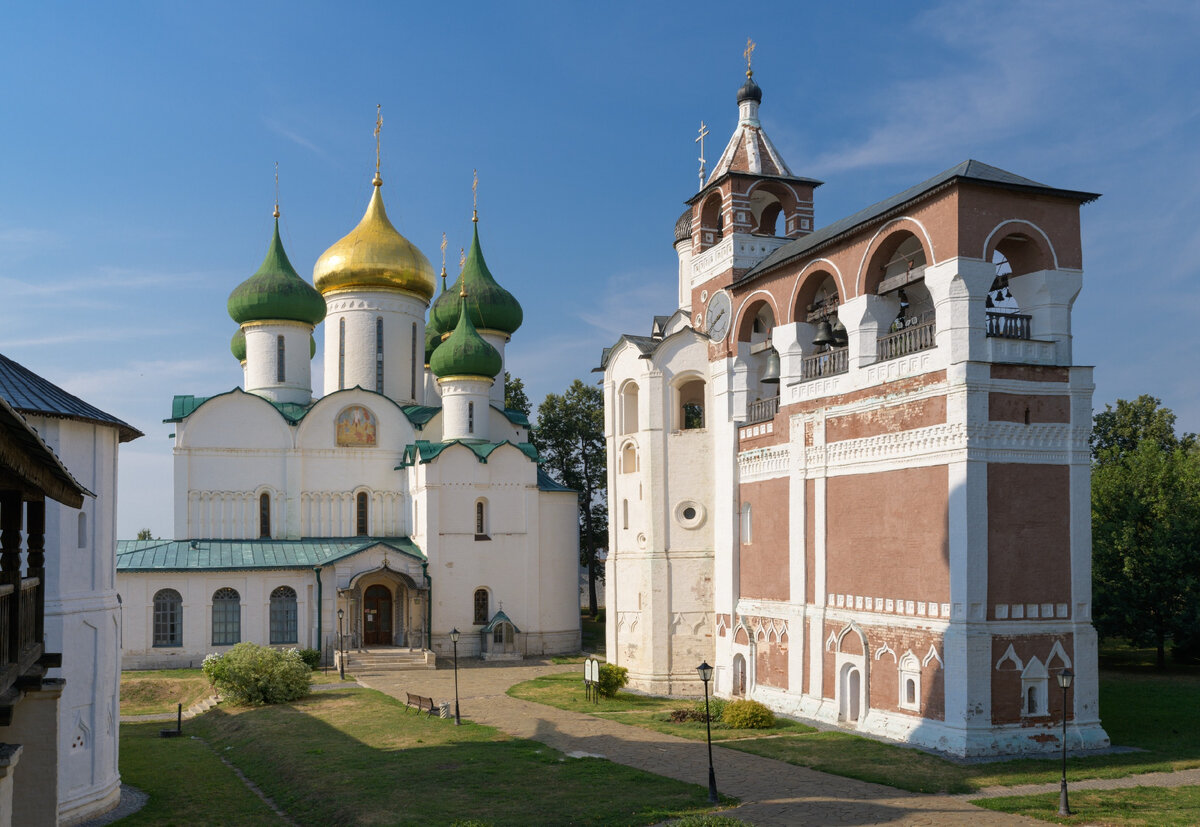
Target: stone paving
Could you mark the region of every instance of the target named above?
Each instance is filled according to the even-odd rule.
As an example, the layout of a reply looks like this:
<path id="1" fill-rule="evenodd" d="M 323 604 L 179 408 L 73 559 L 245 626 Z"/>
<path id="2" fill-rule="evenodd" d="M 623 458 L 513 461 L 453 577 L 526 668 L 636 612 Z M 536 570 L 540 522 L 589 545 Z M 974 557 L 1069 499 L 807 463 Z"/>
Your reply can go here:
<path id="1" fill-rule="evenodd" d="M 817 825 L 1003 825 L 1040 823 L 1026 818 L 984 810 L 957 796 L 923 795 L 836 776 L 713 745 L 714 764 L 718 790 L 741 800 L 741 806 L 723 813 L 759 826 Z M 708 764 L 705 744 L 587 715 L 512 698 L 504 693 L 513 684 L 572 667 L 527 661 L 519 665 L 492 665 L 464 660 L 458 670 L 460 707 L 463 718 L 497 728 L 514 736 L 536 740 L 572 756 L 595 756 L 650 772 L 706 786 Z M 358 676 L 359 683 L 403 699 L 408 691 L 453 703 L 454 670 L 441 667 L 437 670 Z"/>

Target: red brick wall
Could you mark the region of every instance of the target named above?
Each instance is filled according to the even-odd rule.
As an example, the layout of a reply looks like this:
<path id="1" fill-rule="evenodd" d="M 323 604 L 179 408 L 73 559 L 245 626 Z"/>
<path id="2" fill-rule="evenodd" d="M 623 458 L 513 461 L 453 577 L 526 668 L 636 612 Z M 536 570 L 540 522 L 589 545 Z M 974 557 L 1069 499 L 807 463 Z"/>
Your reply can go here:
<path id="1" fill-rule="evenodd" d="M 1056 675 L 1063 665 L 1057 656 L 1052 663 L 1047 664 L 1054 642 L 1059 641 L 1069 657 L 1074 661 L 1073 636 L 1069 634 L 1054 635 L 995 636 L 992 641 L 992 720 L 994 724 L 1022 723 L 1030 726 L 1044 725 L 1048 722 L 1061 722 L 1063 705 L 1062 690 L 1058 685 Z M 1007 651 L 1010 644 L 1025 666 L 1034 655 L 1046 666 L 1049 673 L 1047 692 L 1049 711 L 1047 715 L 1035 716 L 1022 716 L 1023 701 L 1021 671 L 1017 669 L 1010 659 L 1005 660 L 1000 671 L 994 668 Z M 1074 718 L 1074 704 L 1069 702 L 1070 718 Z"/>
<path id="2" fill-rule="evenodd" d="M 988 604 L 1037 603 L 1070 603 L 1070 574 L 1069 467 L 1060 465 L 990 463 L 987 468 L 988 534 Z"/>
<path id="3" fill-rule="evenodd" d="M 790 595 L 789 546 L 789 513 L 788 504 L 789 480 L 785 477 L 740 485 L 742 503 L 751 503 L 752 517 L 752 541 L 748 544 L 743 541 L 740 548 L 740 564 L 741 596 L 754 599 L 787 600 Z"/>
<path id="4" fill-rule="evenodd" d="M 868 411 L 829 418 L 826 423 L 826 442 L 832 442 L 861 438 L 942 424 L 946 423 L 946 399 L 943 395 L 895 405 L 881 405 Z"/>
<path id="5" fill-rule="evenodd" d="M 989 420 L 1029 424 L 1046 423 L 1071 423 L 1070 397 L 1065 395 L 1029 395 L 992 392 L 989 395 Z"/>

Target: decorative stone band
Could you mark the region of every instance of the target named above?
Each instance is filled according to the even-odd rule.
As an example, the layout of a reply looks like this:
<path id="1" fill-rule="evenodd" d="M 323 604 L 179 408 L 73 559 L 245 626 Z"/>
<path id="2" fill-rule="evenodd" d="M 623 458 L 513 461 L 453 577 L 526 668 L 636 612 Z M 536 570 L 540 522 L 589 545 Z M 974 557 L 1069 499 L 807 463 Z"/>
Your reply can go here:
<path id="1" fill-rule="evenodd" d="M 773 433 L 773 420 L 761 423 L 739 429 L 739 439 L 747 439 Z"/>
<path id="2" fill-rule="evenodd" d="M 786 476 L 789 472 L 791 454 L 790 445 L 779 445 L 741 452 L 738 457 L 739 482 L 743 484 Z"/>
<path id="3" fill-rule="evenodd" d="M 349 294 L 373 293 L 378 294 L 382 293 L 413 298 L 426 306 L 430 305 L 431 299 L 415 291 L 396 287 L 386 286 L 378 284 L 352 283 L 340 284 L 336 289 L 324 291 L 323 295 L 331 312 L 337 310 L 366 308 L 357 300 L 350 302 L 345 306 L 333 307 L 334 299 L 349 298 Z M 378 308 L 378 304 L 374 305 Z"/>
<path id="4" fill-rule="evenodd" d="M 489 386 L 494 383 L 494 377 L 490 377 L 473 375 L 447 375 L 437 379 L 438 385 L 453 381 L 467 381 L 486 382 Z"/>
<path id="5" fill-rule="evenodd" d="M 952 613 L 950 603 L 941 603 L 934 601 L 918 601 L 899 598 L 888 598 L 829 593 L 827 606 L 834 607 L 891 614 L 948 619 Z"/>
<path id="6" fill-rule="evenodd" d="M 1069 603 L 1029 603 L 1027 604 L 995 604 L 993 608 L 993 616 L 995 620 L 1044 619 L 1064 619 L 1069 617 Z"/>

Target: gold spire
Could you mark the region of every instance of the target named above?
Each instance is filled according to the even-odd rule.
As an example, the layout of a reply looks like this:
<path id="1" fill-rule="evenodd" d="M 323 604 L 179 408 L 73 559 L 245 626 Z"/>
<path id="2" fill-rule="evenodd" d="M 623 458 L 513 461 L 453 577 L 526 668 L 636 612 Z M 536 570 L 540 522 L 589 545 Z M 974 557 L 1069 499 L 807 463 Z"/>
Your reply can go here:
<path id="1" fill-rule="evenodd" d="M 377 119 L 375 124 L 374 133 L 376 140 L 376 172 L 373 181 L 374 186 L 378 187 L 382 185 L 382 181 L 380 173 L 380 137 L 382 125 L 381 104 L 377 104 Z"/>
<path id="2" fill-rule="evenodd" d="M 747 41 L 747 45 L 743 55 L 745 58 L 747 63 L 746 78 L 751 78 L 753 74 L 752 67 L 752 55 L 757 45 L 748 36 Z"/>
<path id="3" fill-rule="evenodd" d="M 274 161 L 275 172 L 274 176 L 275 180 L 275 204 L 273 213 L 273 217 L 277 219 L 280 217 L 279 200 L 279 179 L 278 168 L 279 166 L 278 161 Z"/>
<path id="4" fill-rule="evenodd" d="M 440 246 L 442 259 L 441 274 L 443 293 L 446 289 L 446 277 L 447 279 L 446 261 L 447 237 L 445 232 L 443 232 L 441 244 Z"/>
<path id="5" fill-rule="evenodd" d="M 473 216 L 472 220 L 477 223 L 478 219 L 477 208 L 477 194 L 478 180 L 477 169 L 473 169 L 473 182 L 472 186 L 473 200 Z"/>

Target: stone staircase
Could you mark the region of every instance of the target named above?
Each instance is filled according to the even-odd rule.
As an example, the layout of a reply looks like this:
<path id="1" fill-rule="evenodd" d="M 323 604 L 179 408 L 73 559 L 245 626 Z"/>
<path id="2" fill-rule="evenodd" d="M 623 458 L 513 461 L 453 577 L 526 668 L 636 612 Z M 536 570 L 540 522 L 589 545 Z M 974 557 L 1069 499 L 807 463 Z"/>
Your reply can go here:
<path id="1" fill-rule="evenodd" d="M 431 650 L 413 649 L 398 647 L 373 647 L 368 649 L 350 650 L 345 651 L 347 674 L 357 676 L 436 668 L 436 656 Z M 342 654 L 335 653 L 335 667 Z"/>

